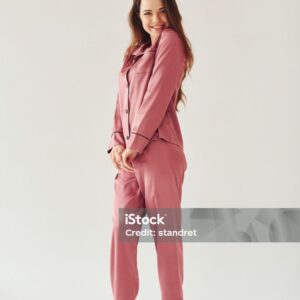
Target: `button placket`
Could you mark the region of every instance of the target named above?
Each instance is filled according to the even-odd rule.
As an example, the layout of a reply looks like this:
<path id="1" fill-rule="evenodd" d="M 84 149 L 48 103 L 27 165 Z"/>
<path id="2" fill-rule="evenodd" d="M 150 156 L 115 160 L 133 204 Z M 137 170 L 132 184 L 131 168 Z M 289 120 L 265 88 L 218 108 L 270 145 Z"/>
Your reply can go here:
<path id="1" fill-rule="evenodd" d="M 128 74 L 130 69 L 128 69 L 126 73 L 126 77 L 127 89 L 127 107 L 125 112 L 126 112 L 127 117 L 128 131 L 128 135 L 126 137 L 127 141 L 129 139 L 130 135 L 130 129 L 129 114 L 129 89 Z"/>
<path id="2" fill-rule="evenodd" d="M 127 109 L 126 107 L 125 112 L 127 116 L 128 132 L 128 136 L 127 134 L 126 138 L 128 141 L 130 137 L 130 131 L 131 133 L 130 126 L 130 121 L 129 114 L 130 110 L 129 99 L 129 93 L 130 85 L 128 79 L 128 74 L 131 68 L 136 62 L 139 56 L 143 54 L 144 53 L 139 53 L 141 54 L 136 55 L 132 58 L 132 62 L 130 66 L 126 72 L 126 78 L 127 96 Z"/>

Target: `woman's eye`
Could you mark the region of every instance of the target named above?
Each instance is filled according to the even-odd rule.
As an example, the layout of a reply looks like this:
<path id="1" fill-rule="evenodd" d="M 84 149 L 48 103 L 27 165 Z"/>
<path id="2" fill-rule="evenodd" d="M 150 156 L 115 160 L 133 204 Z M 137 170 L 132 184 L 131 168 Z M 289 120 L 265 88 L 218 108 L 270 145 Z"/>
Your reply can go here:
<path id="1" fill-rule="evenodd" d="M 167 10 L 161 10 L 160 13 L 164 13 L 165 15 L 166 11 Z M 146 12 L 146 13 L 143 14 L 145 15 L 150 15 L 151 13 L 150 12 Z"/>

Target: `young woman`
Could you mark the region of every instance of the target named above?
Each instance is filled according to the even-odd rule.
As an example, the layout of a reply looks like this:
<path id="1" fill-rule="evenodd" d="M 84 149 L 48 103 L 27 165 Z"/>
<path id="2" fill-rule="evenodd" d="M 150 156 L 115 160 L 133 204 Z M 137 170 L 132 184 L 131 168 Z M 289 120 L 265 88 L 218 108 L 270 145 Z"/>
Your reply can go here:
<path id="1" fill-rule="evenodd" d="M 183 141 L 179 123 L 177 117 L 177 106 L 184 96 L 181 86 L 183 80 L 192 67 L 193 63 L 193 56 L 189 40 L 185 36 L 181 21 L 182 19 L 175 0 L 133 0 L 133 4 L 129 14 L 129 24 L 132 31 L 132 41 L 124 56 L 124 61 L 118 78 L 119 88 L 117 96 L 112 134 L 108 149 L 113 163 L 118 170 L 114 183 L 113 228 L 111 246 L 111 261 L 110 265 L 112 290 L 115 300 L 135 300 L 139 289 L 137 262 L 137 250 L 138 242 L 128 243 L 120 241 L 119 236 L 120 226 L 118 216 L 119 208 L 181 208 L 182 183 L 187 165 L 183 149 Z M 155 241 L 160 286 L 163 300 L 183 300 L 183 249 L 182 242 L 159 243 Z"/>

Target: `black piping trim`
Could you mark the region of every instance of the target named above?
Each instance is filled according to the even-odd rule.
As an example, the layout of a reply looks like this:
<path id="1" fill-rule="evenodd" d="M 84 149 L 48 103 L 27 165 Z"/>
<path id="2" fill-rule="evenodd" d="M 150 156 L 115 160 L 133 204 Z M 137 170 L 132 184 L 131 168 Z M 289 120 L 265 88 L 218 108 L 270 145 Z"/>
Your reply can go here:
<path id="1" fill-rule="evenodd" d="M 141 134 L 140 134 L 136 132 L 130 132 L 137 135 L 139 135 L 150 141 L 150 139 Z"/>
<path id="2" fill-rule="evenodd" d="M 123 133 L 122 131 L 115 131 L 110 135 L 112 136 L 116 133 L 124 134 Z"/>
<path id="3" fill-rule="evenodd" d="M 128 75 L 130 68 L 126 71 L 126 80 L 128 93 L 127 94 L 127 106 L 128 112 L 127 117 L 128 129 L 130 133 L 130 124 L 129 120 L 130 116 L 129 117 L 130 109 L 129 96 L 129 92 L 130 86 L 128 80 Z"/>
<path id="4" fill-rule="evenodd" d="M 169 141 L 163 138 L 159 138 L 162 140 L 166 142 L 167 143 L 171 144 L 180 148 L 183 149 L 183 146 L 180 145 L 176 143 L 172 142 Z"/>

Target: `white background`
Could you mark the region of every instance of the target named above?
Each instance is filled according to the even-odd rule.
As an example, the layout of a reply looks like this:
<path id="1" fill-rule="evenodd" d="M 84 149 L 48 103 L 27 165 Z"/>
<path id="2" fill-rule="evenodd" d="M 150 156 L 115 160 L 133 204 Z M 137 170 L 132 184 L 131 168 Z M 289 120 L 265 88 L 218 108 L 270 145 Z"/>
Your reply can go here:
<path id="1" fill-rule="evenodd" d="M 114 170 L 106 151 L 110 136 L 117 89 L 117 76 L 130 35 L 127 18 L 132 1 L 0 0 L 0 193 L 0 300 L 81 300 L 112 299 L 109 276 L 109 260 Z M 195 59 L 195 63 L 191 77 L 187 77 L 183 87 L 188 99 L 186 108 L 181 109 L 180 117 L 188 166 L 185 179 L 182 203 L 184 207 L 299 207 L 300 186 L 299 135 L 300 130 L 299 111 L 300 47 L 299 0 L 225 1 L 179 1 L 185 30 L 192 43 Z M 298 300 L 300 296 L 299 278 L 300 274 L 299 244 L 272 244 L 198 243 L 185 245 L 185 268 L 184 287 L 186 300 L 241 300 Z M 139 244 L 140 300 L 160 300 L 154 244 Z"/>

